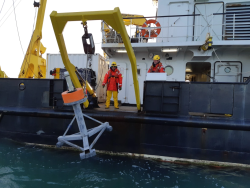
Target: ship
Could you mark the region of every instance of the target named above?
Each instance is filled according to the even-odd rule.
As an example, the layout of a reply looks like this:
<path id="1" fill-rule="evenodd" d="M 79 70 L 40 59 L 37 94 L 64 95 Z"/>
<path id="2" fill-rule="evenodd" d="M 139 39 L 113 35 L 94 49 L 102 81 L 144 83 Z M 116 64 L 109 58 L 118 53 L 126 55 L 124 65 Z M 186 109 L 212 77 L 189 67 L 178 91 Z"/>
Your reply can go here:
<path id="1" fill-rule="evenodd" d="M 153 1 L 158 4 L 156 15 L 151 18 L 128 15 L 122 19 L 130 23 L 126 29 L 126 33 L 121 29 L 111 24 L 111 19 L 103 21 L 101 26 L 103 37 L 102 48 L 110 62 L 117 62 L 118 68 L 123 76 L 123 87 L 118 96 L 120 106 L 119 110 L 104 108 L 105 92 L 100 86 L 103 76 L 102 72 L 108 70 L 109 66 L 105 59 L 94 53 L 88 53 L 95 48 L 89 44 L 87 53 L 81 56 L 85 62 L 82 67 L 78 66 L 78 70 L 89 79 L 90 86 L 95 94 L 89 92 L 89 102 L 99 103 L 99 109 L 94 104 L 92 108 L 82 108 L 83 113 L 102 122 L 108 122 L 113 127 L 113 131 L 103 133 L 94 147 L 100 152 L 145 157 L 150 157 L 172 162 L 191 161 L 201 163 L 250 165 L 250 148 L 248 144 L 250 137 L 250 97 L 249 75 L 250 69 L 248 60 L 250 32 L 249 17 L 250 1 L 237 2 L 232 0 L 227 0 L 216 2 L 205 0 L 175 1 L 170 0 Z M 82 19 L 81 13 L 62 13 L 52 12 L 51 17 L 52 23 L 58 23 L 57 27 L 53 24 L 61 54 L 47 54 L 47 65 L 53 66 L 53 55 L 62 62 L 56 65 L 54 70 L 46 70 L 47 79 L 0 78 L 0 135 L 21 142 L 55 146 L 59 136 L 64 134 L 74 115 L 72 108 L 64 105 L 61 93 L 67 90 L 67 84 L 61 73 L 69 69 L 65 64 L 66 61 L 75 61 L 67 53 L 57 34 L 61 23 L 55 19 L 70 17 L 70 21 L 74 19 Z M 166 73 L 148 73 L 154 55 L 159 55 Z M 93 128 L 98 125 L 89 118 L 85 119 L 88 128 Z M 78 131 L 76 121 L 68 131 L 71 135 Z M 103 12 L 84 13 L 86 19 L 93 19 L 89 17 Z M 117 24 L 119 18 L 113 18 Z M 88 74 L 89 69 L 95 74 Z M 116 8 L 112 13 L 120 10 Z M 124 23 L 120 28 L 125 28 Z"/>

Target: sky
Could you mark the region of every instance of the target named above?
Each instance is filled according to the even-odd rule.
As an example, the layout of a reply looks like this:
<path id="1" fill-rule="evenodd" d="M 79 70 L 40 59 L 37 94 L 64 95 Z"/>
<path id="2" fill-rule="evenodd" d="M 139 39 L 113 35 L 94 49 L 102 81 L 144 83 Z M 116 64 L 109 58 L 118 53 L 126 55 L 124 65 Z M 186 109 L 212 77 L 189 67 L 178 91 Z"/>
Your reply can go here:
<path id="1" fill-rule="evenodd" d="M 1 69 L 11 78 L 17 78 L 31 37 L 33 31 L 34 19 L 36 22 L 35 13 L 35 9 L 33 6 L 33 0 L 4 0 L 0 0 L 0 57 L 1 55 L 0 65 Z M 58 13 L 67 12 L 80 12 L 89 11 L 112 10 L 116 7 L 120 8 L 121 13 L 128 14 L 135 14 L 147 16 L 156 16 L 156 8 L 153 4 L 152 0 L 127 0 L 125 1 L 117 0 L 53 0 L 47 0 L 42 33 L 42 43 L 47 48 L 46 52 L 42 57 L 46 59 L 47 53 L 53 54 L 54 53 L 59 53 L 59 49 L 55 37 L 49 14 L 53 11 L 57 11 Z M 84 53 L 81 37 L 84 33 L 82 25 L 78 22 L 68 22 L 64 31 L 64 35 L 66 46 L 68 53 Z M 88 31 L 93 34 L 96 50 L 95 52 L 103 55 L 103 52 L 101 48 L 101 42 L 102 38 L 101 31 L 101 21 L 88 21 Z M 13 2 L 14 1 L 15 7 L 15 13 L 14 15 Z M 19 42 L 18 32 L 21 40 Z M 16 25 L 16 20 L 17 22 L 17 28 Z"/>

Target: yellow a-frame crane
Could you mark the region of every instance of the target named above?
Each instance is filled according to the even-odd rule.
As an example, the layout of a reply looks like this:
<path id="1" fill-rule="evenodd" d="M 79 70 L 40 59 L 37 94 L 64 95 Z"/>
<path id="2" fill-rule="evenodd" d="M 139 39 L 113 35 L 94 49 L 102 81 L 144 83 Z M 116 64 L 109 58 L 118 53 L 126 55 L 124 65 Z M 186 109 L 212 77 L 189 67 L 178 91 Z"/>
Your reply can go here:
<path id="1" fill-rule="evenodd" d="M 137 106 L 138 111 L 141 111 L 139 84 L 137 74 L 137 67 L 135 55 L 132 46 L 128 37 L 126 29 L 119 8 L 115 8 L 114 10 L 106 11 L 81 12 L 69 13 L 58 13 L 54 10 L 50 15 L 50 16 L 54 31 L 60 51 L 63 62 L 67 70 L 75 88 L 82 88 L 76 73 L 76 69 L 74 65 L 70 62 L 65 44 L 63 35 L 63 31 L 68 21 L 82 21 L 83 24 L 88 20 L 102 20 L 104 21 L 118 32 L 121 36 L 123 40 L 124 45 L 131 63 L 132 70 L 132 74 L 134 83 L 135 94 Z M 87 107 L 88 105 L 85 100 L 84 106 Z M 87 89 L 89 91 L 88 86 Z"/>
<path id="2" fill-rule="evenodd" d="M 40 0 L 40 3 L 34 2 L 34 6 L 37 7 L 41 7 L 38 9 L 38 13 L 36 22 L 36 26 L 31 39 L 27 50 L 24 58 L 18 78 L 46 78 L 46 60 L 41 55 L 45 53 L 46 49 L 42 44 L 41 42 L 42 36 L 42 28 L 44 19 L 44 15 L 46 6 L 47 0 Z"/>

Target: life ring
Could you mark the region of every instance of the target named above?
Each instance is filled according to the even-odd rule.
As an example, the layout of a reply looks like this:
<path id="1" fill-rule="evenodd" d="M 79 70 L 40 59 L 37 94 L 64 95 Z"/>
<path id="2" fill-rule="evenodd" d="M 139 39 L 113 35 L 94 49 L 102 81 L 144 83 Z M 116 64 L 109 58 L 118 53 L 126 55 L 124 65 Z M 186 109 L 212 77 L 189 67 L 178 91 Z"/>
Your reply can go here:
<path id="1" fill-rule="evenodd" d="M 160 23 L 158 21 L 154 20 L 148 20 L 141 26 L 143 27 L 147 27 L 147 25 L 152 23 L 156 25 L 156 27 L 161 27 Z M 161 28 L 157 28 L 155 32 L 155 30 L 151 30 L 150 37 L 156 37 L 160 34 L 161 30 Z M 146 29 L 142 29 L 140 34 L 141 36 L 146 38 L 149 37 L 149 31 Z"/>

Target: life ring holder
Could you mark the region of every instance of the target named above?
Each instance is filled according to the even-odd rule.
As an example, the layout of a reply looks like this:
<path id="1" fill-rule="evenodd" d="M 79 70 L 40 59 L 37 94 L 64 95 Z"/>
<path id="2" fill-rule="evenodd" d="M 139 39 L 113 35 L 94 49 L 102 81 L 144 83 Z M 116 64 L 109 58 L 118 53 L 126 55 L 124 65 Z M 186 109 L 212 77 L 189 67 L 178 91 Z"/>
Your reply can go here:
<path id="1" fill-rule="evenodd" d="M 157 27 L 161 27 L 160 23 L 158 21 L 154 20 L 150 19 L 152 20 L 148 20 L 141 26 L 143 27 L 147 27 L 147 25 L 152 23 L 156 25 Z M 150 37 L 156 37 L 160 34 L 161 30 L 161 28 L 157 28 L 156 31 L 152 30 L 155 32 L 151 33 L 150 32 Z M 149 37 L 149 33 L 147 29 L 142 29 L 140 33 L 141 36 L 146 38 Z"/>

